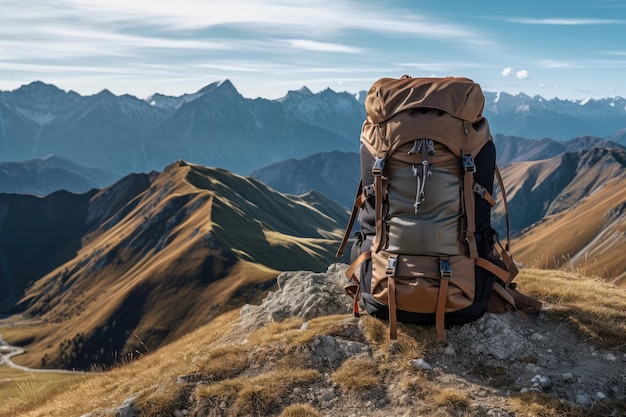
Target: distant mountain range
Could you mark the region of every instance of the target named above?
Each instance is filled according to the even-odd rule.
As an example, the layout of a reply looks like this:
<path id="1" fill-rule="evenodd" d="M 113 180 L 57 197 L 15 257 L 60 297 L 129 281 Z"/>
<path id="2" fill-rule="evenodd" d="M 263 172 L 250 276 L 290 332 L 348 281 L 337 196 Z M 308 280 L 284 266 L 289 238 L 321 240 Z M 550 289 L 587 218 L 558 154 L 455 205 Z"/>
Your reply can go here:
<path id="1" fill-rule="evenodd" d="M 274 285 L 276 276 L 283 270 L 323 271 L 336 259 L 334 255 L 348 214 L 344 208 L 318 193 L 312 192 L 299 197 L 283 195 L 254 180 L 224 170 L 194 165 L 180 161 L 169 165 L 162 173 L 132 174 L 105 188 L 80 194 L 59 191 L 43 197 L 0 193 L 0 313 L 22 312 L 28 317 L 36 317 L 40 324 L 29 327 L 33 333 L 24 332 L 22 342 L 38 353 L 29 365 L 86 369 L 96 363 L 110 365 L 146 345 L 154 349 L 209 321 L 213 317 L 247 303 L 256 302 Z"/>
<path id="2" fill-rule="evenodd" d="M 62 189 L 76 193 L 82 193 L 95 188 L 103 188 L 112 184 L 120 178 L 113 173 L 101 169 L 85 167 L 67 159 L 52 154 L 44 158 L 28 160 L 21 162 L 0 162 L 0 192 L 5 193 L 33 194 L 43 196 Z"/>
<path id="3" fill-rule="evenodd" d="M 363 102 L 365 91 L 355 95 L 327 90 L 314 94 L 306 88 L 288 92 L 283 98 L 275 100 L 243 98 L 229 80 L 212 83 L 194 93 L 176 97 L 156 94 L 144 100 L 128 95 L 116 96 L 106 90 L 92 96 L 83 96 L 40 82 L 34 82 L 9 92 L 0 92 L 0 161 L 20 161 L 44 157 L 53 154 L 65 157 L 81 165 L 107 170 L 121 176 L 134 172 L 160 171 L 173 160 L 182 159 L 205 166 L 221 167 L 240 174 L 246 174 L 273 163 L 290 159 L 301 159 L 317 153 L 334 151 L 357 152 L 361 125 L 365 116 Z M 485 92 L 486 101 L 484 113 L 489 120 L 493 133 L 530 138 L 550 138 L 561 141 L 586 135 L 607 138 L 626 146 L 626 100 L 620 97 L 591 100 L 574 101 Z"/>

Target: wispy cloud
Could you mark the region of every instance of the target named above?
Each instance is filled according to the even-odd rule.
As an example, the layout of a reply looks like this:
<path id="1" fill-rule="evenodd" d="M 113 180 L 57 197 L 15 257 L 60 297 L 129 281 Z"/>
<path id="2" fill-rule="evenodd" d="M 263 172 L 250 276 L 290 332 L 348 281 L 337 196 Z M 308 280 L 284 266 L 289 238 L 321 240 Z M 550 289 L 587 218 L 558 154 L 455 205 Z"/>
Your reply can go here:
<path id="1" fill-rule="evenodd" d="M 331 52 L 340 53 L 359 54 L 365 51 L 361 48 L 351 47 L 351 46 L 325 42 L 320 42 L 311 40 L 299 39 L 292 39 L 285 42 L 295 48 L 304 50 L 320 52 Z"/>
<path id="2" fill-rule="evenodd" d="M 512 23 L 540 25 L 594 25 L 617 24 L 626 24 L 626 20 L 614 19 L 601 19 L 579 18 L 510 18 L 505 20 Z"/>
<path id="3" fill-rule="evenodd" d="M 87 35 L 94 27 L 102 31 L 118 32 L 143 31 L 147 37 L 150 32 L 167 32 L 182 36 L 209 36 L 210 29 L 233 28 L 241 32 L 256 33 L 265 37 L 279 35 L 291 38 L 307 38 L 321 42 L 327 37 L 348 31 L 356 30 L 377 33 L 397 34 L 455 42 L 466 45 L 488 45 L 492 43 L 475 28 L 437 19 L 432 16 L 409 10 L 401 10 L 386 6 L 364 4 L 350 0 L 304 0 L 297 2 L 282 0 L 231 0 L 228 4 L 201 0 L 179 0 L 172 2 L 147 2 L 143 0 L 59 0 L 53 6 L 44 0 L 33 0 L 28 8 L 20 7 L 21 11 L 6 21 L 6 32 L 10 33 L 15 28 L 24 27 L 33 28 L 42 24 L 71 26 Z M 15 0 L 9 0 L 16 7 Z"/>

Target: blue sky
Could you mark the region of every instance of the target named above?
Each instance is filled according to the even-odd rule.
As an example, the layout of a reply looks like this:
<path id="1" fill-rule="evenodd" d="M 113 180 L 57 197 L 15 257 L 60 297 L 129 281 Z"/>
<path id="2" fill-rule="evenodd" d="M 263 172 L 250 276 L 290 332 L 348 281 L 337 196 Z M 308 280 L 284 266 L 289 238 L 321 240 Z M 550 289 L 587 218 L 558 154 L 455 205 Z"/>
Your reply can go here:
<path id="1" fill-rule="evenodd" d="M 574 99 L 626 96 L 626 0 L 544 0 L 467 2 L 448 0 L 307 0 L 295 1 L 273 0 L 151 0 L 0 0 L 0 90 L 8 91 L 38 79 L 87 96 L 107 88 L 115 94 L 131 94 L 143 99 L 156 92 L 175 95 L 194 92 L 214 81 L 229 79 L 244 97 L 280 98 L 288 91 L 306 86 L 315 93 L 326 88 L 354 93 L 367 89 L 377 78 L 403 76 L 464 76 L 476 80 L 485 90 Z"/>

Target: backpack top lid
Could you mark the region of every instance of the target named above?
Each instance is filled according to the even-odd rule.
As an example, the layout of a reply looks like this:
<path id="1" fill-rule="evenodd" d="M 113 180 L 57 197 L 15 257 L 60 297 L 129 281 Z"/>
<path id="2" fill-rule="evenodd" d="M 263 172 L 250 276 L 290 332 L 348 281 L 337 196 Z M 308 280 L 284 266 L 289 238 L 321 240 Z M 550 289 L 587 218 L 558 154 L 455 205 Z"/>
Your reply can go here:
<path id="1" fill-rule="evenodd" d="M 473 123 L 482 119 L 482 113 L 484 106 L 484 97 L 481 86 L 468 78 L 456 77 L 436 78 L 432 77 L 422 78 L 413 78 L 405 76 L 399 79 L 382 78 L 375 82 L 369 90 L 365 100 L 366 115 L 371 122 L 376 124 L 384 122 L 400 112 L 414 108 L 428 108 L 442 110 L 459 119 Z"/>

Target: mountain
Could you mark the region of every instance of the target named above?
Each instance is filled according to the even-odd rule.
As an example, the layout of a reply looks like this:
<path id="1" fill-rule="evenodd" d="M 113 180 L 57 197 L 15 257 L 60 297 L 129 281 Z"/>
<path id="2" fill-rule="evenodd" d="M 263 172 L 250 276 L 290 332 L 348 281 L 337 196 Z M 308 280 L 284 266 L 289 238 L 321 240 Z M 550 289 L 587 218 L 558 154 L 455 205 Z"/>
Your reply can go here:
<path id="1" fill-rule="evenodd" d="M 0 193 L 34 194 L 43 196 L 58 190 L 64 189 L 74 193 L 82 193 L 94 188 L 102 188 L 112 184 L 119 178 L 113 173 L 100 169 L 84 167 L 73 162 L 66 158 L 55 155 L 50 155 L 41 159 L 36 159 L 20 162 L 0 162 Z"/>
<path id="2" fill-rule="evenodd" d="M 306 108 L 326 109 L 329 99 L 341 113 L 332 116 L 336 119 L 331 125 L 320 120 L 312 124 L 309 115 L 299 115 L 298 102 L 294 102 L 289 94 L 284 100 L 247 99 L 240 95 L 229 80 L 210 84 L 195 93 L 176 97 L 155 94 L 145 101 L 128 95 L 116 96 L 106 90 L 92 96 L 83 97 L 72 93 L 63 93 L 55 87 L 37 81 L 12 92 L 0 92 L 0 160 L 10 161 L 41 157 L 51 153 L 61 154 L 81 164 L 109 170 L 121 176 L 133 172 L 146 172 L 160 170 L 173 159 L 184 159 L 203 165 L 220 167 L 244 174 L 267 164 L 294 157 L 299 158 L 323 151 L 352 149 L 358 137 L 360 124 L 351 127 L 355 137 L 342 136 L 354 122 L 346 123 L 344 110 L 359 111 L 354 97 L 329 91 L 307 97 Z M 51 110 L 47 113 L 41 113 L 45 103 Z M 40 96 L 55 97 L 43 100 Z"/>
<path id="3" fill-rule="evenodd" d="M 581 200 L 597 191 L 608 181 L 614 178 L 623 176 L 626 165 L 626 151 L 621 149 L 592 148 L 575 153 L 567 152 L 546 160 L 511 163 L 502 169 L 502 175 L 506 191 L 511 217 L 511 231 L 517 232 L 550 215 L 564 211 L 572 207 Z M 504 215 L 502 205 L 498 204 L 495 210 L 494 223 L 498 230 L 503 230 Z"/>
<path id="4" fill-rule="evenodd" d="M 624 256 L 624 242 L 626 242 L 626 176 L 622 167 L 622 173 L 598 186 L 595 191 L 571 205 L 568 209 L 549 215 L 522 232 L 512 243 L 516 260 L 531 266 L 540 268 L 565 269 L 578 272 L 586 276 L 596 276 L 626 288 L 626 260 Z M 622 159 L 622 166 L 626 165 L 626 159 Z M 623 152 L 620 157 L 626 156 Z"/>
<path id="5" fill-rule="evenodd" d="M 522 93 L 516 95 L 512 95 L 502 92 L 485 92 L 485 106 L 483 114 L 489 121 L 492 132 L 507 135 L 518 136 L 536 139 L 547 137 L 559 140 L 566 140 L 583 135 L 609 137 L 625 127 L 626 116 L 626 99 L 619 97 L 598 99 L 566 100 L 555 98 L 547 100 L 540 96 L 531 97 Z"/>
<path id="6" fill-rule="evenodd" d="M 224 312 L 259 299 L 273 285 L 280 270 L 304 269 L 323 272 L 332 260 L 348 214 L 345 209 L 320 194 L 310 193 L 301 197 L 283 195 L 254 180 L 220 169 L 210 168 L 178 161 L 159 173 L 128 175 L 109 187 L 79 195 L 60 190 L 45 197 L 0 193 L 0 263 L 2 310 L 37 319 L 37 323 L 22 334 L 19 342 L 38 354 L 24 357 L 24 363 L 35 366 L 87 369 L 93 364 L 111 364 L 130 355 L 144 344 L 155 348 L 178 338 Z"/>
<path id="7" fill-rule="evenodd" d="M 499 134 L 495 134 L 493 139 L 497 152 L 497 162 L 501 167 L 512 162 L 529 161 L 547 159 L 558 155 L 564 152 L 574 152 L 595 147 L 610 148 L 617 148 L 626 149 L 626 146 L 611 140 L 590 136 L 582 136 L 566 141 L 557 141 L 549 138 L 537 139 L 531 139 L 513 136 L 507 136 Z"/>
<path id="8" fill-rule="evenodd" d="M 107 170 L 121 176 L 134 172 L 160 171 L 172 160 L 181 159 L 202 165 L 220 167 L 243 175 L 273 163 L 289 159 L 301 159 L 317 153 L 335 151 L 356 152 L 362 123 L 365 117 L 364 91 L 356 95 L 327 89 L 315 94 L 305 87 L 288 93 L 278 100 L 244 98 L 229 80 L 210 83 L 196 92 L 175 97 L 156 93 L 144 100 L 128 95 L 117 96 L 106 90 L 90 96 L 82 96 L 74 92 L 65 92 L 52 85 L 37 81 L 8 92 L 0 91 L 0 161 L 17 161 L 43 157 L 52 153 L 65 156 L 79 164 Z M 486 92 L 485 116 L 489 119 L 493 133 L 537 139 L 549 137 L 560 141 L 587 135 L 604 138 L 626 145 L 622 133 L 626 126 L 626 101 L 620 97 L 592 100 L 574 101 Z"/>
<path id="9" fill-rule="evenodd" d="M 360 163 L 359 154 L 354 152 L 335 152 L 318 153 L 303 159 L 291 159 L 273 164 L 254 171 L 249 175 L 279 191 L 291 194 L 302 194 L 311 190 L 316 190 L 351 210 L 353 204 L 356 190 L 360 176 Z"/>
<path id="10" fill-rule="evenodd" d="M 622 144 L 626 144 L 626 128 L 624 128 L 617 132 L 612 136 L 609 138 L 614 141 Z"/>

